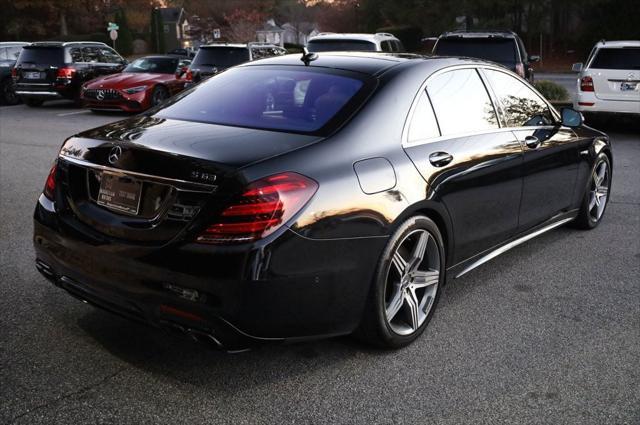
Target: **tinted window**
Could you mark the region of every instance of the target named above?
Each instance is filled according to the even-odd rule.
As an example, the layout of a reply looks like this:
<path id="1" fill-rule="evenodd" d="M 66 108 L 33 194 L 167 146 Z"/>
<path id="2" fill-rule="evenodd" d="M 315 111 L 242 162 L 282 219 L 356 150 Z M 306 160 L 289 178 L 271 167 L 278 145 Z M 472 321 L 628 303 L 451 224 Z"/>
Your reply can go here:
<path id="1" fill-rule="evenodd" d="M 640 48 L 602 48 L 597 51 L 594 61 L 590 66 L 590 68 L 603 69 L 619 69 L 623 70 L 636 69 L 640 69 Z"/>
<path id="2" fill-rule="evenodd" d="M 341 51 L 376 51 L 376 45 L 370 42 L 361 40 L 313 40 L 308 43 L 307 47 L 310 52 Z"/>
<path id="3" fill-rule="evenodd" d="M 122 59 L 116 52 L 111 49 L 107 48 L 101 48 L 99 49 L 100 53 L 100 58 L 101 62 L 106 63 L 113 63 L 118 64 L 122 63 Z"/>
<path id="4" fill-rule="evenodd" d="M 122 72 L 141 73 L 175 74 L 179 62 L 178 58 L 166 57 L 168 58 L 139 58 L 130 63 Z"/>
<path id="5" fill-rule="evenodd" d="M 186 96 L 180 98 L 157 113 L 158 117 L 254 128 L 290 131 L 294 132 L 313 133 L 320 129 L 337 115 L 341 118 L 348 116 L 348 113 L 338 114 L 343 108 L 352 109 L 361 101 L 364 95 L 364 82 L 357 78 L 309 69 L 295 70 L 256 67 L 252 68 L 238 68 L 221 74 L 196 87 Z"/>
<path id="6" fill-rule="evenodd" d="M 381 43 L 381 47 L 382 51 L 389 52 L 393 51 L 393 49 L 390 41 L 384 41 Z"/>
<path id="7" fill-rule="evenodd" d="M 68 50 L 72 61 L 75 62 L 82 62 L 84 61 L 82 53 L 82 50 L 79 48 L 72 48 Z"/>
<path id="8" fill-rule="evenodd" d="M 215 67 L 220 68 L 229 68 L 243 63 L 249 61 L 249 50 L 245 48 L 223 47 L 201 47 L 193 61 L 192 66 L 196 68 L 199 66 Z"/>
<path id="9" fill-rule="evenodd" d="M 280 48 L 273 47 L 260 47 L 256 48 L 252 48 L 252 59 L 255 60 L 279 55 L 283 54 Z"/>
<path id="10" fill-rule="evenodd" d="M 484 70 L 489 82 L 500 102 L 504 112 L 507 127 L 533 126 L 542 125 L 551 125 L 555 121 L 549 108 L 545 102 L 532 90 L 520 81 L 513 77 L 502 72 L 489 70 Z"/>
<path id="11" fill-rule="evenodd" d="M 438 41 L 435 47 L 434 54 L 450 56 L 465 56 L 485 59 L 500 63 L 512 63 L 516 61 L 516 46 L 513 39 L 495 39 L 483 38 L 479 39 L 463 38 L 445 38 Z"/>
<path id="12" fill-rule="evenodd" d="M 100 54 L 100 49 L 96 47 L 86 47 L 82 49 L 83 57 L 85 62 L 99 62 L 101 61 Z"/>
<path id="13" fill-rule="evenodd" d="M 427 85 L 427 91 L 432 102 L 441 132 L 446 135 L 498 128 L 497 117 L 489 96 L 477 72 L 472 69 L 464 69 L 444 73 L 430 79 Z"/>
<path id="14" fill-rule="evenodd" d="M 427 94 L 423 91 L 419 96 L 419 97 L 409 125 L 408 136 L 407 140 L 409 143 L 440 136 L 440 134 L 433 110 Z"/>
<path id="15" fill-rule="evenodd" d="M 36 46 L 25 46 L 20 54 L 19 59 L 19 63 L 46 64 L 56 66 L 64 64 L 64 50 L 60 47 Z"/>

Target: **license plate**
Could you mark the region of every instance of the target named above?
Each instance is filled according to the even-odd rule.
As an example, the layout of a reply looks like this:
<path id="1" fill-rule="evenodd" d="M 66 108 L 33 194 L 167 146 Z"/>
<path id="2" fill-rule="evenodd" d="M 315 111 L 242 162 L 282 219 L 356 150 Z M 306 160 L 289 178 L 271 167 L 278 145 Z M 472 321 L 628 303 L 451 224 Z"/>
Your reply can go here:
<path id="1" fill-rule="evenodd" d="M 23 74 L 25 79 L 40 79 L 41 77 L 41 73 L 39 72 L 24 72 Z"/>
<path id="2" fill-rule="evenodd" d="M 623 91 L 632 91 L 636 90 L 637 86 L 637 83 L 633 82 L 622 82 L 620 86 L 620 90 Z"/>
<path id="3" fill-rule="evenodd" d="M 137 215 L 139 209 L 142 187 L 142 182 L 130 178 L 107 172 L 103 172 L 101 179 L 97 202 L 100 205 L 132 215 Z"/>

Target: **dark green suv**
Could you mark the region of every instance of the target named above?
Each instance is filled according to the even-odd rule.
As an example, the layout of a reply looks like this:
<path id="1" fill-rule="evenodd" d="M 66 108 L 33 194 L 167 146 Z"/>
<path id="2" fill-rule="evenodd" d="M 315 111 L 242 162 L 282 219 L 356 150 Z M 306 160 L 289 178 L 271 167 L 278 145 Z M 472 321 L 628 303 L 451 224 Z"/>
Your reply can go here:
<path id="1" fill-rule="evenodd" d="M 7 105 L 13 105 L 19 103 L 19 99 L 15 92 L 15 87 L 12 78 L 11 72 L 23 47 L 29 44 L 25 42 L 0 42 L 0 103 Z"/>

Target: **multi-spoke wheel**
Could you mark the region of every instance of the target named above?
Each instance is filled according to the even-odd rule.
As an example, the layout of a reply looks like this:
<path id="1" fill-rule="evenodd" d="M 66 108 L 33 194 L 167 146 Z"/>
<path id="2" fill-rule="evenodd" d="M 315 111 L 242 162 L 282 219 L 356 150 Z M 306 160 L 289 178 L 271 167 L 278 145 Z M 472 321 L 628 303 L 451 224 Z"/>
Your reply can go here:
<path id="1" fill-rule="evenodd" d="M 394 348 L 409 344 L 423 332 L 434 311 L 438 299 L 439 289 L 443 282 L 445 265 L 443 240 L 438 228 L 432 220 L 423 216 L 414 216 L 401 225 L 390 239 L 380 261 L 361 326 L 358 332 L 359 336 L 378 345 Z"/>
<path id="2" fill-rule="evenodd" d="M 155 106 L 161 103 L 166 99 L 169 98 L 169 94 L 166 88 L 162 86 L 156 86 L 153 90 L 152 94 L 151 101 L 152 106 Z"/>
<path id="3" fill-rule="evenodd" d="M 602 153 L 596 158 L 591 174 L 581 209 L 576 220 L 576 225 L 581 228 L 590 229 L 598 225 L 604 214 L 608 202 L 611 185 L 611 164 L 609 159 L 606 154 Z"/>

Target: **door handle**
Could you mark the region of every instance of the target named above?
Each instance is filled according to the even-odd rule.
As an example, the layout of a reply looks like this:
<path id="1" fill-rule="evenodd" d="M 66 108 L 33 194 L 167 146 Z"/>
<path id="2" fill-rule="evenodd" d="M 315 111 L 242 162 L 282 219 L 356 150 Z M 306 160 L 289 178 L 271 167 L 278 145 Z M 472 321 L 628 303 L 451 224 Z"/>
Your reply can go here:
<path id="1" fill-rule="evenodd" d="M 526 136 L 524 140 L 527 147 L 531 149 L 537 149 L 541 144 L 540 140 L 537 137 L 533 136 Z"/>
<path id="2" fill-rule="evenodd" d="M 444 152 L 435 152 L 429 155 L 429 160 L 431 164 L 437 167 L 441 167 L 446 165 L 450 163 L 451 162 L 453 158 L 451 154 Z"/>

